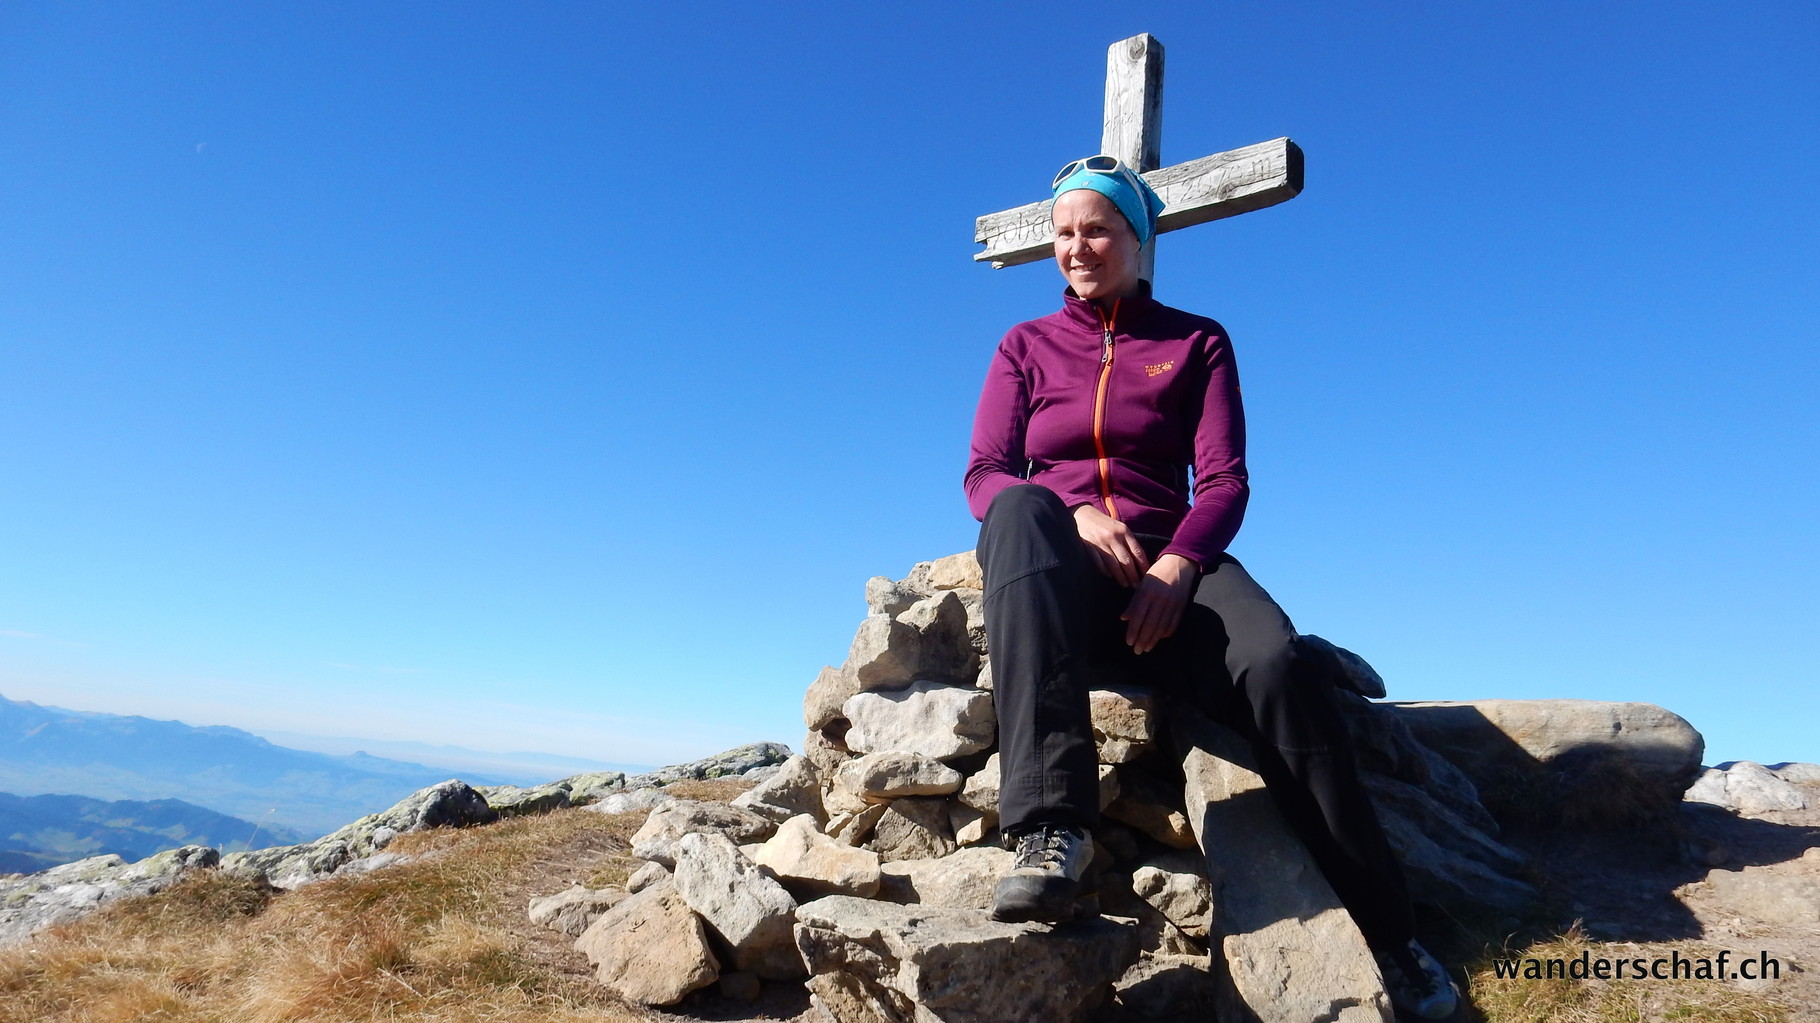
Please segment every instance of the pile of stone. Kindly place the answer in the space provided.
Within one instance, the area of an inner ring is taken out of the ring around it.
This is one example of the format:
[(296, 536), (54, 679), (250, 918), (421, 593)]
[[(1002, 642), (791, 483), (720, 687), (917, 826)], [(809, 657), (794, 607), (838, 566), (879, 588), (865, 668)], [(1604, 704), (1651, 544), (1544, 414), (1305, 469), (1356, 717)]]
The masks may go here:
[[(995, 881), (1011, 864), (997, 833), (999, 762), (978, 565), (970, 552), (918, 565), (904, 580), (872, 579), (865, 590), (869, 610), (841, 667), (824, 669), (806, 692), (804, 751), (729, 806), (671, 801), (652, 809), (633, 852), (649, 862), (622, 894), (564, 892), (534, 910), (577, 934), (604, 982), (635, 1002), (666, 1006), (709, 984), (734, 994), (755, 992), (760, 981), (806, 979), (814, 998), (834, 1020), (1171, 1019), (1209, 1011), (1249, 1011), (1263, 1018), (1314, 1018), (1389, 1019), (1387, 1001), (1361, 938), (1306, 855), (1262, 794), (1245, 745), (1221, 726), (1178, 708), (1160, 712), (1156, 694), (1113, 686), (1090, 695), (1103, 813), (1094, 859), (1103, 916), (1061, 926), (996, 924), (986, 914)], [(1587, 748), (1616, 753), (1593, 766), (1619, 764), (1672, 804), (1699, 769), (1700, 737), (1683, 721), (1656, 708), (1560, 700), (1543, 731), (1511, 726), (1509, 701), (1403, 706), (1376, 703), (1384, 684), (1361, 658), (1310, 636), (1345, 668), (1339, 696), (1357, 739), (1367, 784), (1419, 902), (1456, 916), (1517, 913), (1535, 898), (1521, 855), (1499, 841), (1499, 819), (1480, 801), (1480, 786), (1510, 776), (1547, 776), (1556, 760), (1585, 767)], [(1462, 764), (1435, 751), (1435, 744), (1468, 748)]]

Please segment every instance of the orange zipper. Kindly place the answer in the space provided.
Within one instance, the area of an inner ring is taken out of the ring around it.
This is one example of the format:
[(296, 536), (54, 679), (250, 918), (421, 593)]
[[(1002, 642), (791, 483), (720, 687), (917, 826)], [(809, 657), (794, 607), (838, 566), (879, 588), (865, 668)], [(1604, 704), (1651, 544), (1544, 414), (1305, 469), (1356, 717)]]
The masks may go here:
[(1115, 520), (1119, 519), (1110, 484), (1110, 463), (1106, 454), (1103, 435), (1105, 400), (1114, 354), (1114, 343), (1113, 339), (1119, 300), (1116, 299), (1110, 319), (1102, 310), (1100, 314), (1103, 327), (1103, 345), (1100, 376), (1097, 383), (1092, 425), (1092, 431), (1096, 452), (1101, 492), (1108, 516)]

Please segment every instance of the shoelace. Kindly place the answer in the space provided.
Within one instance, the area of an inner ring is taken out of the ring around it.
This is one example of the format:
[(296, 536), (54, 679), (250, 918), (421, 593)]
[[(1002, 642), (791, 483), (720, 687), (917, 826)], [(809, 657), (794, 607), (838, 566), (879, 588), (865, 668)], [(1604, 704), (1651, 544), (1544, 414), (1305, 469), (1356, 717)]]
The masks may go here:
[(1024, 837), (1020, 842), (1015, 868), (1035, 868), (1044, 869), (1061, 866), (1065, 857), (1066, 837), (1062, 831), (1045, 828)]

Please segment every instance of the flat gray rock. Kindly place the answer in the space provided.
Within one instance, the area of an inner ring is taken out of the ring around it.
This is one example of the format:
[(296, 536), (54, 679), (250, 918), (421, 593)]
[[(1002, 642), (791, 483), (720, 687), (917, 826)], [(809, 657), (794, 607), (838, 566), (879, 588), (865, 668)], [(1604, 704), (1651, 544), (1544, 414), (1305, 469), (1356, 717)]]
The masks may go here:
[(736, 845), (762, 841), (774, 833), (777, 826), (775, 822), (748, 811), (720, 803), (692, 800), (674, 799), (659, 805), (652, 810), (645, 823), (632, 838), (633, 856), (674, 869), (681, 839), (691, 833), (715, 833), (725, 836)]
[(673, 882), (678, 895), (731, 947), (734, 967), (767, 979), (801, 979), (806, 973), (796, 950), (792, 934), (796, 902), (778, 882), (765, 874), (724, 835), (694, 833), (681, 837)]
[(1315, 1019), (1342, 1023), (1395, 1023), (1390, 1002), (1364, 939), (1302, 844), (1291, 832), (1253, 769), (1249, 746), (1228, 729), (1190, 710), (1172, 713), (1177, 748), (1185, 751), (1186, 799), (1195, 833), (1205, 852), (1212, 889), (1213, 915), (1211, 937), (1228, 965), (1228, 983), (1221, 988), (1222, 1018), (1254, 1019), (1261, 1023), (1305, 1023)]
[(853, 726), (844, 739), (848, 748), (857, 753), (893, 751), (913, 752), (942, 761), (987, 749), (996, 739), (996, 717), (990, 692), (924, 680), (895, 691), (862, 692), (848, 699), (842, 710)]
[(673, 1005), (691, 992), (716, 982), (720, 967), (709, 946), (702, 921), (690, 908), (667, 880), (626, 898), (595, 920), (574, 944), (595, 965), (598, 981), (622, 997), (641, 1005), (662, 1006)]
[(0, 878), (0, 947), (20, 943), (42, 928), (77, 920), (109, 903), (123, 898), (153, 894), (173, 885), (193, 871), (215, 866), (220, 859), (217, 850), (202, 846), (187, 846), (157, 854), (131, 864), (112, 854), (88, 858), (15, 878)]
[(577, 885), (564, 891), (531, 900), (528, 906), (529, 919), (535, 923), (574, 937), (579, 937), (599, 917), (628, 896), (628, 891), (612, 889), (592, 889)]
[(811, 970), (809, 986), (816, 1003), (838, 1023), (1006, 1023), (1012, 1021), (1083, 1023), (1138, 954), (1132, 928), (1103, 917), (1061, 926), (994, 923), (979, 911), (882, 903), (834, 895), (802, 906), (797, 911), (796, 942)]

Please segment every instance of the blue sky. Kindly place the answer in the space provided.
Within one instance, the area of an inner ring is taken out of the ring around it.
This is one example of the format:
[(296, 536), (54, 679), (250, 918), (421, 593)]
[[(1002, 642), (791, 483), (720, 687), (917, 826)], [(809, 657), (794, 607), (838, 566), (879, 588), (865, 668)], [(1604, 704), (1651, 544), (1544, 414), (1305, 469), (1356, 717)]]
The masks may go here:
[(973, 217), (1040, 198), (1056, 166), (1097, 149), (1106, 45), (1146, 30), (1167, 47), (1163, 150), (1170, 163), (1287, 134), (1307, 151), (1307, 190), (1288, 204), (1162, 238), (1158, 297), (1222, 320), (1234, 336), (1248, 401), (1254, 500), (1234, 550), (1298, 623), (1371, 659), (1401, 699), (1577, 697), (1662, 703), (1705, 733), (1709, 759), (1815, 760), (1820, 371), (1819, 12), (1812, 4), (798, 5), (650, 4), (5, 4), (0, 17), (0, 694), (64, 706), (235, 725), (659, 764), (762, 738), (799, 744), (801, 690), (852, 638), (865, 581), (974, 544), (959, 482), (979, 379), (1005, 327), (1054, 309), (1062, 283), (1048, 263), (995, 272), (971, 261)]

